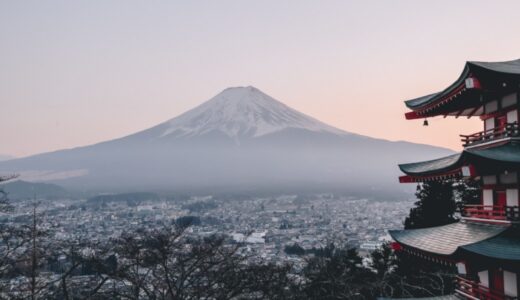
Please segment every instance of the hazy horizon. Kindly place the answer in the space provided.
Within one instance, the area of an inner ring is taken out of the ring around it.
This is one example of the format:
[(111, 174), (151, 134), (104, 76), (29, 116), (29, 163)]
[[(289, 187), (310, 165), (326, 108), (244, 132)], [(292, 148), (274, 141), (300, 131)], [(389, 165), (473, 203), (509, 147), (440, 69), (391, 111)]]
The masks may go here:
[[(127, 137), (147, 131), (165, 123), (168, 123), (175, 119), (187, 113), (189, 113), (195, 110), (199, 107), (208, 102), (222, 93), (229, 89), (240, 88), (247, 88), (252, 87), (258, 89), (251, 85), (246, 87), (238, 86), (240, 87), (229, 87), (218, 93), (213, 97), (209, 98), (203, 102), (195, 104), (190, 110), (184, 111), (173, 117), (169, 119), (160, 121), (152, 126), (140, 129), (134, 132), (127, 133), (122, 136), (118, 136), (110, 137), (105, 140), (103, 140), (83, 145), (73, 145), (70, 147), (55, 149), (49, 151), (45, 151), (37, 153), (33, 153), (23, 156), (15, 156), (10, 154), (6, 154), (0, 153), (0, 161), (3, 161), (13, 159), (29, 157), (35, 155), (47, 153), (51, 153), (62, 150), (81, 148), (94, 145), (100, 144), (105, 142), (112, 141)], [(332, 126), (336, 128), (348, 133), (359, 134), (355, 132), (350, 132), (340, 128)], [(422, 143), (416, 142), (416, 144), (421, 145), (432, 145), (427, 143)], [(438, 146), (449, 150), (454, 150), (447, 147)], [(315, 117), (307, 113), (306, 115), (313, 118)], [(397, 142), (403, 141), (408, 142), (404, 140), (393, 140)], [(381, 140), (387, 140), (384, 138), (380, 138), (374, 137)], [(331, 125), (325, 122), (323, 124)], [(371, 137), (367, 135), (363, 136)], [(323, 120), (315, 119), (321, 121)]]
[(431, 119), (429, 127), (422, 127), (422, 120), (406, 121), (403, 115), (406, 110), (402, 101), (438, 91), (448, 86), (458, 77), (466, 60), (501, 61), (519, 58), (520, 42), (514, 38), (520, 25), (517, 15), (520, 5), (517, 1), (492, 2), (472, 1), (420, 3), (413, 1), (381, 2), (330, 1), (325, 3), (264, 1), (255, 3), (234, 1), (174, 3), (109, 2), (26, 1), (0, 3), (0, 97), (3, 111), (0, 153), (20, 157), (50, 151), (87, 145), (124, 136), (151, 127), (174, 117), (200, 104), (230, 86), (254, 86), (291, 107), (339, 129), (373, 137), (434, 145), (457, 150), (461, 149), (458, 133), (470, 133), (481, 129), (477, 117), (471, 120), (450, 118), (441, 122)]

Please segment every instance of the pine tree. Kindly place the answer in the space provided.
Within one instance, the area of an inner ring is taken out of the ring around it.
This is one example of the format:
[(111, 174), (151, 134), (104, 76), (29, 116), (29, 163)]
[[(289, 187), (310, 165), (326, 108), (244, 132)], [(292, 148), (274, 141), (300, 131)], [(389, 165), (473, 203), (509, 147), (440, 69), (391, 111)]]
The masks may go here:
[(462, 180), (456, 183), (454, 187), (458, 203), (459, 201), (462, 205), (475, 204), (480, 204), (481, 200), (481, 190), (482, 186), (480, 181), (471, 179), (472, 180)]
[(449, 181), (442, 182), (436, 181), (428, 182), (418, 185), (417, 190), (415, 194), (418, 200), (415, 204), (415, 207), (410, 210), (410, 215), (406, 218), (404, 223), (405, 229), (411, 229), (424, 228), (438, 226), (452, 223), (457, 221), (454, 215), (457, 207), (454, 194), (454, 187), (453, 182)]

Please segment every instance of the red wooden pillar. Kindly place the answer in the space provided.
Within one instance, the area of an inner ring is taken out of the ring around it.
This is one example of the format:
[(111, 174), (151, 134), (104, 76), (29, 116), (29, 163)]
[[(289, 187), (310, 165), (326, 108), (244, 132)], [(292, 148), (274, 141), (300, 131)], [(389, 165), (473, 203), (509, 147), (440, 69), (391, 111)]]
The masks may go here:
[(491, 289), (496, 291), (500, 293), (504, 293), (504, 282), (503, 271), (500, 269), (494, 269), (490, 270), (490, 279)]
[(506, 129), (505, 128), (507, 123), (506, 115), (500, 115), (502, 116), (498, 116), (496, 120), (496, 127), (494, 128), (497, 128), (499, 132), (501, 132)]
[(506, 191), (504, 190), (497, 190), (496, 192), (495, 205), (502, 207), (505, 207), (507, 202)]

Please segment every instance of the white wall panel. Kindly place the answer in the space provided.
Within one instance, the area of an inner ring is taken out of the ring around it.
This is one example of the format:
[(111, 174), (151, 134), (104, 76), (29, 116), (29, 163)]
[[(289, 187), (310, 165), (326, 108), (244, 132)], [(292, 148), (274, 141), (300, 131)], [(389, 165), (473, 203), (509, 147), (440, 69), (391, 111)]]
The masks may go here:
[(512, 105), (516, 103), (517, 101), (517, 95), (516, 93), (512, 93), (512, 94), (507, 95), (502, 98), (502, 107), (507, 107)]
[(518, 296), (517, 275), (514, 273), (508, 271), (504, 271), (503, 273), (504, 279), (504, 293), (509, 296), (516, 297)]
[(485, 271), (478, 272), (478, 276), (479, 278), (480, 284), (486, 287), (489, 287), (489, 273), (486, 269)]
[(487, 175), (482, 177), (483, 179), (483, 184), (495, 184), (497, 183), (497, 179), (496, 175)]
[(495, 119), (493, 118), (488, 118), (487, 120), (486, 118), (484, 125), (485, 123), (485, 130), (489, 130), (494, 128), (495, 126)]
[(518, 189), (507, 189), (506, 192), (506, 205), (509, 206), (518, 206), (519, 204), (519, 198)]
[[(491, 189), (484, 189), (483, 192), (483, 205), (493, 205), (493, 190)], [(490, 207), (489, 209), (491, 209)]]
[(511, 123), (518, 122), (518, 111), (516, 110), (512, 110), (507, 113), (507, 123)]

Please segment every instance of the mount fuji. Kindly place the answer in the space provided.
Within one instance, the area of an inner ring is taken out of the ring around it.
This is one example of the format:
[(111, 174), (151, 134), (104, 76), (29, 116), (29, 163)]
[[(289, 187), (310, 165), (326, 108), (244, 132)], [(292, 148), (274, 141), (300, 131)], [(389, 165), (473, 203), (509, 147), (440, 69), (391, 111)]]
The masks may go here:
[(89, 146), (63, 150), (0, 162), (0, 172), (16, 172), (24, 179), (57, 183), (63, 186), (75, 189), (98, 191), (123, 191), (138, 190), (226, 192), (248, 191), (285, 192), (307, 192), (339, 191), (363, 193), (399, 191), (404, 188), (397, 183), (398, 170), (397, 163), (424, 159), (450, 154), (451, 150), (436, 147), (405, 142), (395, 142), (372, 138), (347, 132), (328, 125), (293, 109), (253, 87), (238, 87), (227, 89), (195, 108), (163, 123), (135, 134)]
[(137, 135), (147, 135), (155, 140), (166, 139), (186, 139), (216, 134), (226, 137), (238, 143), (243, 140), (257, 138), (290, 129), (295, 129), (318, 133), (327, 133), (337, 135), (350, 135), (348, 133), (328, 125), (299, 112), (276, 100), (254, 87), (250, 86), (226, 89), (208, 101), (189, 111)]

